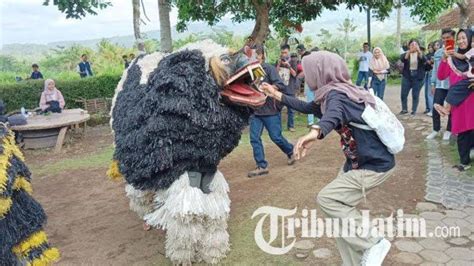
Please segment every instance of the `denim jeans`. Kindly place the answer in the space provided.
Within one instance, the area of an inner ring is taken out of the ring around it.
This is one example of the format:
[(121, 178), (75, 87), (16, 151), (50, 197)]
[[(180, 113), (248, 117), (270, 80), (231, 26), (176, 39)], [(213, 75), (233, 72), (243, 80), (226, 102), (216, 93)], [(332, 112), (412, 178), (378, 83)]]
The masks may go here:
[(261, 138), (262, 133), (264, 128), (266, 128), (271, 140), (290, 158), (293, 153), (293, 145), (286, 140), (282, 134), (281, 121), (281, 117), (280, 113), (275, 115), (265, 116), (260, 116), (252, 115), (250, 118), (250, 140), (253, 150), (253, 155), (255, 160), (258, 167), (265, 168), (268, 166), (268, 162), (265, 159), (264, 149)]
[[(307, 103), (308, 102), (314, 101), (315, 97), (314, 93), (309, 87), (306, 83), (304, 86), (304, 91)], [(308, 125), (313, 125), (315, 121), (314, 120), (314, 115), (312, 114), (308, 114), (307, 117), (307, 121)]]
[(374, 90), (375, 96), (376, 96), (383, 100), (385, 91), (386, 83), (385, 79), (381, 80), (383, 81), (379, 80), (375, 75), (372, 80), (372, 89)]
[(425, 75), (424, 88), (425, 86), (424, 94), (425, 92), (425, 102), (426, 110), (429, 111), (433, 111), (433, 96), (431, 93), (431, 71), (427, 71)]
[(416, 113), (419, 102), (419, 96), (421, 88), (423, 84), (423, 79), (421, 80), (418, 79), (414, 70), (410, 76), (410, 77), (403, 76), (402, 78), (401, 91), (401, 96), (402, 110), (404, 111), (408, 111), (408, 104), (407, 104), (409, 92), (412, 91), (412, 113), (414, 114)]
[[(294, 128), (294, 115), (295, 111), (287, 106), (286, 109), (287, 107), (287, 129)], [(293, 95), (292, 97), (294, 97)]]
[(368, 84), (369, 72), (367, 71), (359, 71), (356, 83), (357, 86), (361, 86), (362, 82), (363, 80), (364, 82), (364, 88), (367, 89)]

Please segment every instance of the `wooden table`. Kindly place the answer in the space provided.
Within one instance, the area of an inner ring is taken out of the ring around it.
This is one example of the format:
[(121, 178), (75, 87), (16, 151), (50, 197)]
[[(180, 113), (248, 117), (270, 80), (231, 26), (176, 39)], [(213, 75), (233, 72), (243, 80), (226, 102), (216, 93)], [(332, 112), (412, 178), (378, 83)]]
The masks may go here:
[(70, 126), (77, 127), (79, 124), (84, 123), (84, 129), (86, 122), (90, 119), (90, 115), (85, 111), (81, 109), (68, 109), (61, 112), (63, 113), (52, 113), (48, 115), (36, 115), (28, 117), (26, 125), (16, 126), (12, 126), (11, 129), (22, 133), (25, 141), (25, 148), (38, 148), (55, 147), (54, 152), (60, 152), (64, 141), (67, 130)]

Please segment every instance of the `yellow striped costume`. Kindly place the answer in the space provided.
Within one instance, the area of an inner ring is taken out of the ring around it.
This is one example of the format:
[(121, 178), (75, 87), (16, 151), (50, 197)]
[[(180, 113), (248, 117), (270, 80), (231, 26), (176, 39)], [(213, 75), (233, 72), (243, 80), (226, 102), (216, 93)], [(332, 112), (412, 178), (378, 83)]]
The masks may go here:
[(46, 221), (46, 216), (40, 204), (32, 198), (32, 187), (30, 181), (31, 174), (24, 162), (24, 158), (21, 152), (15, 144), (14, 136), (12, 132), (7, 129), (6, 125), (0, 123), (0, 265), (49, 265), (59, 258), (59, 251), (55, 248), (50, 247), (45, 233), (42, 228)]

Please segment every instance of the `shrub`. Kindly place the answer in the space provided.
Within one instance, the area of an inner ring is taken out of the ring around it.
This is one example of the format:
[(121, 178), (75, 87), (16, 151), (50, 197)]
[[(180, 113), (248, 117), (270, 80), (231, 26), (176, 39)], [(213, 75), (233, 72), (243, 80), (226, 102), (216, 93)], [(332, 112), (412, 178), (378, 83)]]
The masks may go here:
[[(62, 93), (65, 99), (66, 104), (66, 108), (74, 108), (81, 107), (80, 103), (76, 103), (75, 100), (83, 98), (88, 99), (109, 97), (113, 97), (115, 89), (121, 77), (117, 75), (103, 75), (90, 78), (64, 81), (56, 80), (56, 86)], [(7, 108), (7, 112), (20, 109), (22, 107), (29, 109), (33, 109), (39, 106), (39, 101), (44, 84), (44, 80), (32, 80), (9, 84), (0, 84), (0, 97), (6, 104)]]

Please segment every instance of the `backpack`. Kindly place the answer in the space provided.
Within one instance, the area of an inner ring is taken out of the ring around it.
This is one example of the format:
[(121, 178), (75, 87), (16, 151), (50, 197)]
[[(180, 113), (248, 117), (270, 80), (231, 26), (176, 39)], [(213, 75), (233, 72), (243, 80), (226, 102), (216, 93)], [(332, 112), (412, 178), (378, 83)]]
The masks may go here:
[(366, 130), (374, 130), (382, 142), (387, 148), (390, 153), (396, 154), (403, 150), (403, 147), (405, 142), (404, 131), (404, 127), (394, 114), (391, 111), (387, 105), (378, 97), (374, 97), (376, 102), (375, 110), (370, 104), (366, 106), (362, 114), (362, 118), (368, 125), (364, 125), (351, 122), (349, 124), (355, 127)]

